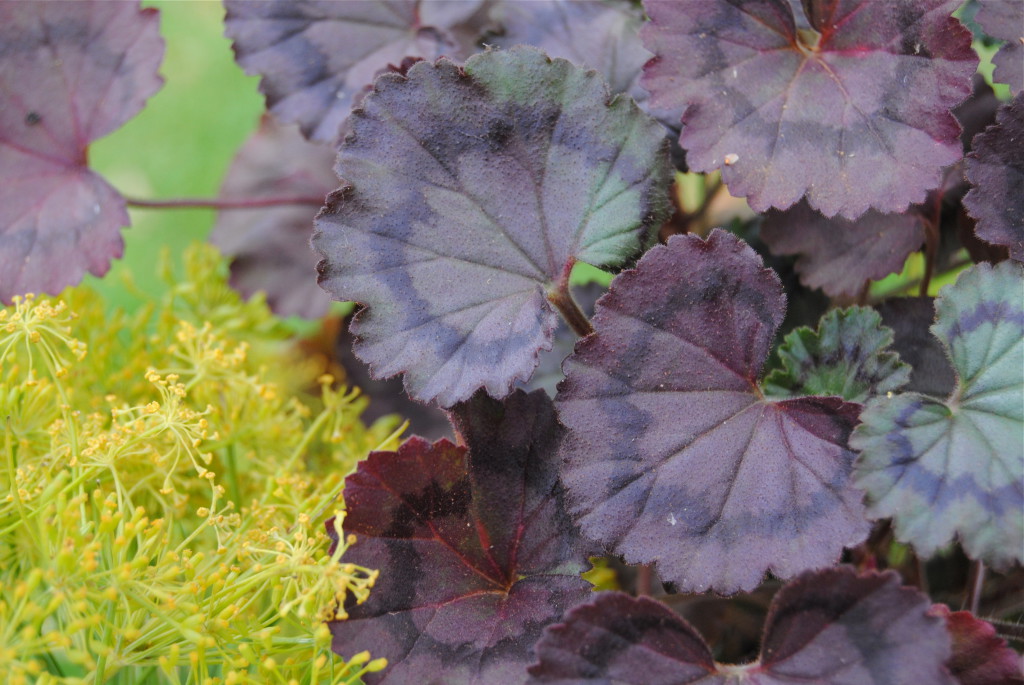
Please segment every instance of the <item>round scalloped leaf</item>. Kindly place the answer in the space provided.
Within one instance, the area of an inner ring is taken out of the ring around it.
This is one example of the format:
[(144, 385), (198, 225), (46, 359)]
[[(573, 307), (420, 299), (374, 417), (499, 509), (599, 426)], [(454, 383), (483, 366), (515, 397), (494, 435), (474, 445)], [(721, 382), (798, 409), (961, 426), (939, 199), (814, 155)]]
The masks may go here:
[(976, 235), (987, 242), (1007, 247), (1011, 258), (1024, 262), (1024, 92), (997, 110), (997, 123), (974, 138), (972, 152), (967, 156), (965, 174), (972, 187), (962, 201), (968, 213), (977, 220)]
[(124, 249), (120, 229), (130, 223), (123, 198), (102, 178), (87, 168), (87, 148), (93, 141), (112, 132), (134, 116), (163, 83), (157, 72), (163, 53), (156, 9), (140, 10), (137, 2), (8, 2), (0, 3), (0, 244), (0, 301), (9, 302), (13, 296), (30, 292), (56, 293), (80, 281), (87, 271), (101, 277)]
[(471, 53), (476, 35), (466, 36), (460, 29), (481, 6), (484, 0), (354, 0), (319, 2), (312, 0), (226, 0), (225, 34), (233, 41), (237, 62), (250, 74), (262, 76), (260, 86), (271, 112), (285, 123), (298, 123), (305, 137), (332, 143), (353, 104), (353, 97), (389, 64), (400, 64), (405, 56), (432, 59), (445, 55), (460, 59)]
[(483, 386), (495, 397), (506, 395), (515, 381), (529, 379), (541, 350), (549, 348), (556, 319), (545, 292), (563, 286), (576, 259), (601, 267), (619, 267), (637, 254), (667, 214), (669, 169), (663, 129), (625, 97), (610, 98), (599, 75), (523, 47), (473, 56), (462, 69), (447, 60), (413, 65), (406, 76), (384, 74), (351, 120), (352, 131), (340, 149), (337, 171), (349, 184), (333, 194), (317, 219), (313, 245), (325, 258), (318, 266), (321, 286), (338, 299), (356, 301), (366, 306), (353, 323), (357, 352), (379, 378), (404, 373), (407, 390), (417, 399), (451, 406)]
[(936, 321), (931, 330), (947, 350), (957, 375), (957, 384), (947, 401), (915, 393), (870, 399), (849, 444), (861, 452), (854, 474), (858, 485), (868, 493), (869, 511), (875, 517), (893, 517), (898, 539), (912, 543), (923, 558), (931, 555), (958, 535), (967, 554), (999, 568), (1021, 560), (1024, 535), (1024, 377), (1024, 266), (1009, 260), (993, 267), (981, 263), (962, 273), (955, 284), (944, 288), (936, 300)]
[(911, 588), (901, 587), (895, 572), (856, 574), (850, 567), (843, 567), (806, 573), (780, 590), (771, 603), (759, 660), (743, 665), (716, 664), (707, 645), (691, 626), (665, 606), (646, 598), (634, 598), (618, 593), (607, 593), (570, 611), (562, 623), (548, 627), (536, 647), (539, 662), (530, 667), (531, 683), (617, 683), (641, 685), (681, 685), (689, 682), (704, 685), (795, 685), (799, 683), (824, 683), (848, 685), (956, 685), (943, 665), (950, 652), (950, 641), (941, 618), (929, 614), (929, 598)]
[(765, 393), (780, 396), (835, 395), (852, 402), (863, 403), (868, 397), (900, 389), (909, 381), (912, 368), (900, 361), (899, 355), (889, 349), (893, 342), (893, 331), (882, 325), (881, 316), (873, 310), (862, 307), (853, 307), (843, 310), (835, 309), (823, 316), (816, 331), (802, 326), (787, 335), (778, 351), (783, 366), (771, 372), (762, 382)]
[(844, 546), (859, 543), (869, 532), (859, 493), (850, 482), (853, 455), (845, 446), (860, 407), (834, 398), (810, 397), (777, 401), (764, 398), (756, 382), (784, 312), (785, 300), (778, 278), (743, 241), (717, 229), (706, 242), (694, 236), (678, 236), (648, 252), (633, 270), (620, 273), (599, 303), (593, 322), (596, 334), (583, 339), (563, 366), (566, 376), (556, 397), (560, 420), (571, 432), (564, 446), (562, 476), (570, 498), (570, 509), (588, 535), (632, 563), (655, 563), (660, 577), (688, 591), (734, 592), (755, 587), (768, 569), (781, 578), (836, 562)]
[(720, 168), (732, 194), (746, 197), (754, 210), (789, 207), (805, 195), (811, 205), (829, 217), (839, 214), (853, 220), (871, 208), (884, 212), (900, 212), (942, 181), (942, 168), (960, 159), (959, 126), (950, 110), (969, 95), (977, 63), (969, 31), (949, 16), (960, 0), (907, 0), (897, 3), (866, 3), (861, 0), (807, 0), (809, 28), (799, 30), (788, 0), (644, 0), (651, 22), (640, 32), (646, 46), (657, 56), (647, 64), (642, 82), (655, 106), (685, 109), (681, 139), (690, 169), (707, 172)]
[(762, 225), (760, 235), (775, 255), (798, 255), (795, 267), (802, 283), (809, 288), (820, 288), (831, 297), (859, 295), (867, 280), (877, 280), (901, 270), (908, 255), (923, 245), (925, 232), (919, 215), (913, 212), (886, 215), (871, 210), (853, 222), (840, 217), (828, 218), (811, 208), (804, 200), (789, 210), (768, 212)]
[(1012, 93), (1020, 93), (1024, 88), (1024, 4), (1018, 0), (977, 0), (979, 8), (975, 16), (977, 22), (988, 35), (1006, 42), (993, 59), (995, 67), (992, 77), (995, 81), (1009, 85)]
[(1024, 685), (1024, 674), (1020, 657), (997, 634), (992, 624), (977, 618), (968, 611), (951, 612), (946, 605), (938, 604), (931, 609), (932, 615), (943, 617), (952, 639), (952, 654), (945, 664), (960, 685)]
[(362, 676), (370, 683), (442, 682), (453, 684), (523, 683), (541, 629), (588, 596), (591, 586), (579, 576), (586, 569), (588, 551), (563, 510), (554, 454), (562, 435), (549, 398), (540, 390), (528, 395), (518, 391), (502, 403), (481, 394), (452, 410), (453, 422), (466, 447), (443, 440), (431, 444), (417, 437), (406, 441), (397, 452), (374, 452), (345, 480), (346, 530), (358, 538), (345, 554), (346, 561), (380, 570), (380, 576), (365, 603), (347, 607), (348, 619), (330, 623), (335, 651), (347, 657), (364, 650), (389, 661), (385, 672)]

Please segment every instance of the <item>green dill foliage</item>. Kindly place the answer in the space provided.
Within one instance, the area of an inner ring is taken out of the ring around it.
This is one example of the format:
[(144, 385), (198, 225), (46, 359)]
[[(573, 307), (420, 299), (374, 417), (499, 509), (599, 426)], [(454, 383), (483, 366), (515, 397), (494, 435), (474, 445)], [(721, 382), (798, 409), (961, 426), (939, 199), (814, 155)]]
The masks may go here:
[(170, 290), (163, 300), (130, 313), (107, 311), (103, 299), (85, 287), (71, 289), (55, 300), (26, 296), (0, 312), (0, 420), (5, 421), (0, 469), (0, 681), (13, 683), (347, 683), (386, 665), (364, 653), (344, 664), (330, 654), (330, 635), (324, 620), (345, 618), (344, 602), (365, 600), (378, 573), (343, 561), (349, 537), (331, 554), (323, 521), (336, 513), (340, 532), (342, 478), (370, 449), (396, 447), (397, 419), (383, 419), (368, 429), (357, 419), (366, 402), (356, 391), (335, 388), (333, 378), (289, 352), (288, 332), (259, 299), (244, 302), (226, 286), (224, 264), (212, 248), (198, 245), (187, 253), (184, 278), (167, 278)]

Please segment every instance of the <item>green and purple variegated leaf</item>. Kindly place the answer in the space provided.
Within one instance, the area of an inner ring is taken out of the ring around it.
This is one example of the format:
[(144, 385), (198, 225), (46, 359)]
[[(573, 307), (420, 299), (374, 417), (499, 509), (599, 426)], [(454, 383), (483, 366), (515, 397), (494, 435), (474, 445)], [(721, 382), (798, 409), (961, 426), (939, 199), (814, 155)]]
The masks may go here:
[(968, 611), (951, 612), (946, 605), (936, 604), (929, 613), (943, 618), (952, 639), (952, 654), (945, 664), (960, 685), (1024, 685), (1024, 673), (1020, 656), (1006, 645), (1006, 641), (999, 637), (991, 624), (976, 617)]
[(352, 327), (359, 340), (355, 350), (379, 378), (404, 373), (407, 390), (414, 398), (450, 406), (483, 387), (494, 397), (504, 396), (516, 381), (529, 379), (542, 349), (549, 349), (556, 320), (546, 292), (563, 285), (577, 259), (599, 267), (619, 267), (640, 253), (667, 214), (669, 170), (662, 127), (626, 97), (611, 98), (599, 75), (525, 47), (476, 55), (461, 68), (445, 59), (411, 66), (407, 76), (384, 74), (351, 120), (351, 132), (340, 149), (337, 170), (348, 184), (332, 195), (317, 220), (313, 243), (324, 258), (319, 266), (321, 286), (337, 298), (365, 304)]
[(974, 18), (988, 35), (1006, 42), (992, 60), (995, 66), (993, 77), (995, 81), (1009, 85), (1012, 93), (1016, 94), (1024, 90), (1024, 4), (1016, 0), (977, 0), (979, 8)]
[(861, 452), (856, 468), (856, 483), (866, 491), (872, 516), (893, 518), (898, 539), (912, 543), (923, 558), (931, 555), (958, 536), (968, 556), (1001, 568), (1022, 560), (1024, 532), (1024, 376), (1024, 266), (1009, 260), (994, 267), (981, 263), (962, 273), (956, 283), (943, 289), (936, 301), (936, 321), (931, 330), (947, 349), (958, 379), (948, 400), (914, 393), (870, 399), (849, 444)]
[(77, 2), (0, 2), (0, 300), (8, 304), (13, 296), (33, 292), (59, 293), (66, 286), (77, 284), (87, 272), (101, 277), (124, 249), (120, 229), (130, 223), (123, 196), (87, 167), (87, 146), (125, 124), (163, 84), (157, 72), (164, 53), (156, 9), (140, 9), (138, 2)]
[(1011, 101), (997, 110), (997, 123), (974, 138), (972, 151), (966, 161), (966, 176), (972, 187), (964, 198), (963, 203), (970, 215), (977, 220), (976, 234), (985, 241), (1008, 248), (1010, 257), (1018, 261), (1024, 261), (1024, 93), (1020, 93)]
[(547, 628), (536, 649), (539, 662), (530, 667), (531, 683), (561, 684), (612, 683), (643, 685), (795, 685), (802, 682), (852, 685), (955, 685), (956, 681), (943, 666), (950, 653), (950, 640), (941, 617), (930, 615), (928, 598), (912, 588), (901, 587), (895, 572), (856, 574), (850, 567), (843, 567), (806, 573), (777, 592), (768, 615), (759, 660), (745, 665), (716, 664), (708, 647), (696, 630), (665, 606), (646, 598), (608, 592), (570, 611), (563, 622)]
[(856, 544), (869, 532), (859, 493), (850, 482), (853, 455), (845, 446), (860, 407), (835, 398), (809, 397), (776, 401), (764, 398), (757, 381), (786, 305), (780, 282), (749, 247), (732, 235), (716, 229), (705, 242), (694, 236), (679, 236), (647, 253), (635, 269), (621, 273), (599, 303), (593, 322), (596, 334), (583, 339), (563, 366), (566, 374), (556, 399), (560, 420), (571, 432), (563, 447), (562, 476), (570, 498), (570, 509), (588, 535), (632, 563), (654, 563), (661, 578), (685, 590), (730, 593), (755, 587), (769, 570), (780, 578), (836, 562), (844, 546)]
[(803, 284), (811, 288), (820, 288), (831, 297), (859, 295), (868, 280), (877, 280), (901, 270), (908, 255), (924, 243), (924, 227), (918, 213), (885, 214), (870, 210), (854, 222), (840, 217), (828, 218), (811, 208), (804, 200), (789, 210), (768, 212), (761, 228), (761, 236), (774, 254), (799, 256), (794, 266)]
[(778, 351), (782, 367), (771, 372), (761, 384), (765, 392), (774, 396), (835, 395), (849, 401), (862, 403), (869, 397), (901, 389), (909, 380), (912, 368), (900, 361), (898, 354), (890, 350), (893, 340), (893, 331), (883, 326), (878, 312), (862, 307), (852, 307), (844, 310), (834, 309), (821, 318), (817, 331), (802, 326), (787, 335)]
[(385, 672), (363, 676), (371, 683), (443, 682), (453, 684), (523, 683), (541, 629), (588, 596), (591, 586), (578, 575), (587, 567), (587, 551), (562, 507), (554, 454), (561, 435), (550, 400), (543, 392), (517, 392), (502, 403), (481, 394), (452, 410), (453, 423), (467, 446), (462, 448), (444, 440), (431, 444), (417, 437), (406, 441), (396, 453), (374, 452), (346, 480), (346, 531), (357, 535), (357, 541), (346, 553), (346, 560), (382, 571), (366, 603), (348, 608), (349, 619), (330, 623), (335, 651), (347, 657), (364, 650), (389, 661)]
[(900, 212), (941, 182), (943, 168), (960, 158), (959, 127), (950, 110), (969, 95), (977, 63), (969, 31), (949, 16), (960, 0), (905, 0), (899, 3), (841, 0), (805, 2), (810, 28), (800, 30), (788, 0), (644, 0), (651, 22), (640, 31), (646, 47), (657, 56), (647, 64), (642, 82), (654, 106), (685, 109), (680, 140), (691, 169), (707, 172), (720, 168), (732, 194), (745, 197), (756, 211), (789, 207), (803, 197), (820, 212), (855, 219), (871, 208), (884, 212)]

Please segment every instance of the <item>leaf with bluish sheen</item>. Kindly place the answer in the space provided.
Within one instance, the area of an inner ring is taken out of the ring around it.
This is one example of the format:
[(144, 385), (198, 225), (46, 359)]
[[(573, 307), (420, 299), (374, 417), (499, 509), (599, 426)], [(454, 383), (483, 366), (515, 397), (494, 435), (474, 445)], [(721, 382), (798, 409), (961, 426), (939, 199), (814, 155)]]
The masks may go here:
[(950, 652), (950, 641), (941, 618), (929, 614), (929, 599), (914, 589), (901, 586), (895, 572), (856, 574), (849, 566), (806, 573), (777, 592), (768, 614), (759, 660), (743, 665), (716, 664), (709, 648), (694, 628), (659, 602), (643, 597), (635, 598), (619, 593), (605, 593), (569, 612), (563, 622), (547, 628), (537, 646), (538, 663), (530, 667), (531, 683), (574, 685), (593, 683), (636, 685), (795, 685), (802, 683), (857, 685), (956, 685), (943, 664)]
[(678, 236), (646, 253), (635, 269), (621, 273), (598, 304), (593, 322), (596, 333), (583, 339), (563, 366), (566, 375), (556, 399), (560, 420), (571, 432), (563, 447), (562, 475), (572, 511), (586, 534), (632, 563), (655, 563), (659, 576), (685, 590), (731, 593), (757, 586), (767, 570), (782, 578), (837, 561), (843, 547), (859, 543), (869, 532), (859, 493), (850, 482), (853, 455), (845, 446), (860, 407), (835, 398), (808, 397), (775, 401), (764, 397), (757, 381), (786, 304), (779, 280), (744, 242), (716, 229), (705, 242), (694, 236)]
[(480, 394), (452, 410), (453, 424), (467, 446), (461, 448), (445, 440), (431, 444), (417, 437), (406, 441), (397, 452), (374, 452), (345, 480), (346, 532), (358, 536), (345, 555), (346, 561), (381, 570), (379, 578), (365, 604), (348, 607), (349, 619), (330, 623), (334, 650), (346, 657), (365, 650), (389, 661), (385, 672), (363, 676), (370, 683), (522, 683), (542, 629), (589, 595), (591, 586), (579, 576), (587, 567), (587, 548), (563, 510), (554, 454), (562, 434), (549, 398), (541, 391), (527, 395), (519, 390), (502, 403)]
[(1006, 42), (992, 60), (995, 66), (993, 80), (1009, 85), (1012, 93), (1020, 93), (1024, 88), (1024, 4), (1016, 0), (977, 0), (979, 7), (975, 20), (988, 35)]
[(899, 355), (889, 349), (893, 341), (893, 331), (881, 325), (881, 317), (876, 311), (862, 307), (852, 307), (844, 310), (834, 309), (821, 319), (817, 331), (802, 327), (788, 334), (778, 351), (782, 367), (771, 372), (763, 381), (762, 388), (768, 394), (779, 396), (835, 395), (852, 402), (862, 403), (869, 397), (900, 389), (909, 381), (911, 368), (899, 360)]
[(916, 393), (871, 399), (849, 444), (861, 452), (855, 471), (857, 485), (867, 492), (870, 513), (876, 517), (893, 517), (897, 539), (913, 544), (921, 558), (927, 558), (958, 536), (967, 555), (1001, 569), (1022, 558), (1024, 533), (1024, 361), (1024, 266), (1008, 260), (994, 267), (981, 263), (963, 272), (955, 284), (944, 287), (936, 301), (936, 321), (931, 330), (947, 350), (957, 375), (957, 386), (945, 401)]
[(158, 31), (158, 15), (155, 9), (140, 9), (137, 2), (80, 2), (0, 2), (0, 300), (8, 304), (13, 296), (33, 292), (59, 293), (66, 286), (77, 284), (87, 271), (101, 277), (124, 249), (120, 229), (130, 223), (123, 196), (87, 167), (88, 145), (125, 124), (163, 84), (157, 71), (163, 55), (163, 44)]
[(929, 613), (945, 619), (947, 628), (952, 638), (952, 654), (945, 664), (960, 685), (1024, 685), (1024, 674), (1020, 657), (997, 635), (993, 625), (966, 611), (951, 612), (946, 605), (936, 604)]
[(445, 60), (412, 65), (407, 76), (384, 74), (352, 118), (352, 130), (340, 149), (337, 170), (347, 184), (333, 194), (317, 219), (313, 245), (325, 257), (319, 266), (321, 286), (337, 298), (365, 304), (353, 325), (357, 353), (379, 378), (405, 373), (406, 388), (414, 398), (450, 406), (483, 387), (494, 397), (506, 395), (514, 382), (530, 378), (541, 350), (550, 348), (556, 318), (546, 294), (564, 285), (575, 260), (613, 269), (635, 257), (667, 215), (669, 170), (662, 127), (624, 97), (611, 98), (599, 75), (525, 47), (474, 55), (463, 68)]
[(971, 48), (970, 32), (949, 15), (960, 4), (959, 0), (905, 0), (899, 3), (845, 0), (807, 2), (810, 29), (800, 30), (787, 0), (644, 0), (650, 21), (640, 33), (646, 47), (657, 56), (646, 66), (642, 85), (650, 91), (653, 106), (685, 109), (680, 142), (692, 170), (709, 172), (720, 168), (732, 194), (745, 197), (755, 210), (790, 207), (802, 197), (823, 214), (854, 219), (873, 208), (881, 212), (901, 212), (941, 181), (943, 168), (960, 158), (959, 127), (950, 110), (969, 95), (978, 58)]

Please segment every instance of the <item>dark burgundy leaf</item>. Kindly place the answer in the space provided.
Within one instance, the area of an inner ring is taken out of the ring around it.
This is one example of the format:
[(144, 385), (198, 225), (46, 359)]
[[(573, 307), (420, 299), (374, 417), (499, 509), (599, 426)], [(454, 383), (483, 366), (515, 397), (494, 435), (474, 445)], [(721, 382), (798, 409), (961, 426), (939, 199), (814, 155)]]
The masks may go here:
[(529, 668), (534, 683), (593, 683), (739, 685), (794, 685), (801, 683), (860, 685), (954, 685), (956, 681), (943, 666), (950, 653), (950, 640), (941, 618), (929, 614), (929, 599), (916, 590), (902, 586), (895, 572), (857, 574), (849, 566), (806, 573), (777, 592), (767, 618), (760, 659), (745, 665), (715, 664), (705, 643), (689, 624), (653, 600), (608, 593), (570, 611), (564, 622), (548, 627), (537, 646), (539, 662)]
[(108, 270), (111, 260), (121, 256), (123, 244), (119, 228), (130, 224), (123, 197), (87, 166), (87, 148), (93, 141), (112, 132), (134, 116), (163, 83), (157, 72), (163, 53), (156, 9), (141, 10), (137, 2), (82, 2), (0, 2), (0, 300), (10, 302), (12, 296), (29, 292), (57, 293), (66, 286), (78, 283), (87, 271), (101, 277)]
[(1024, 262), (1024, 93), (1020, 93), (1011, 101), (997, 110), (997, 123), (974, 138), (972, 151), (966, 162), (966, 175), (972, 187), (963, 200), (965, 208), (977, 221), (976, 232), (979, 237), (991, 243), (1007, 247), (1011, 258)]
[[(317, 207), (294, 205), (221, 212), (209, 240), (231, 258), (231, 285), (247, 297), (262, 290), (272, 310), (279, 315), (318, 318), (326, 314), (331, 300), (316, 284), (316, 257), (309, 246)], [(264, 117), (259, 129), (240, 149), (222, 184), (221, 195), (225, 197), (324, 196), (336, 188), (337, 180), (333, 171), (334, 153), (330, 148), (306, 142), (294, 127), (277, 125), (270, 117)]]
[(323, 0), (226, 0), (226, 35), (233, 40), (237, 61), (248, 73), (262, 75), (261, 86), (271, 112), (285, 123), (298, 123), (305, 137), (333, 143), (343, 120), (349, 115), (354, 95), (390, 64), (399, 65), (406, 56), (433, 59), (442, 55), (463, 59), (472, 51), (473, 34), (468, 42), (459, 27), (480, 11), (484, 0)]
[(859, 295), (867, 280), (878, 280), (891, 273), (900, 271), (908, 255), (924, 243), (924, 227), (917, 212), (885, 215), (871, 210), (853, 222), (839, 217), (828, 219), (803, 201), (791, 209), (784, 211), (773, 210), (767, 213), (760, 235), (774, 253), (782, 255), (799, 255), (795, 267), (806, 287), (820, 288), (830, 297)]
[(691, 170), (710, 171), (720, 168), (732, 194), (746, 197), (754, 209), (787, 208), (804, 196), (821, 213), (855, 219), (871, 208), (884, 212), (900, 212), (940, 182), (943, 168), (960, 158), (959, 127), (950, 110), (968, 95), (977, 63), (969, 31), (949, 16), (960, 0), (907, 0), (897, 3), (841, 0), (806, 2), (811, 28), (799, 30), (787, 0), (645, 0), (651, 22), (640, 32), (646, 47), (657, 55), (645, 68), (643, 84), (650, 92), (653, 106), (685, 109), (681, 139)]
[(904, 389), (908, 392), (916, 392), (946, 397), (952, 390), (955, 383), (955, 373), (943, 346), (928, 330), (935, 320), (933, 297), (915, 297), (911, 298), (890, 298), (875, 306), (882, 318), (882, 323), (894, 331), (893, 348), (912, 369), (909, 382)]
[(546, 294), (562, 286), (576, 259), (601, 267), (619, 267), (637, 255), (667, 214), (668, 167), (662, 128), (627, 98), (611, 98), (599, 75), (523, 46), (474, 56), (461, 68), (445, 59), (412, 65), (406, 77), (385, 73), (352, 119), (352, 131), (339, 150), (338, 169), (348, 184), (332, 195), (317, 220), (313, 246), (326, 258), (319, 265), (321, 285), (337, 298), (367, 305), (355, 320), (356, 352), (379, 378), (405, 373), (405, 385), (414, 398), (450, 406), (484, 386), (493, 397), (506, 395), (514, 382), (529, 379), (541, 350), (549, 348), (556, 319)]
[(946, 663), (948, 669), (961, 685), (1024, 685), (1024, 674), (1021, 669), (1021, 658), (999, 637), (991, 624), (974, 616), (968, 611), (951, 612), (946, 605), (938, 604), (933, 607), (931, 614), (945, 618), (947, 628), (952, 638), (952, 655)]
[(348, 608), (349, 619), (331, 623), (334, 650), (346, 657), (363, 650), (388, 659), (389, 666), (383, 673), (364, 676), (370, 683), (522, 683), (541, 629), (588, 596), (590, 585), (578, 575), (586, 568), (587, 552), (562, 508), (554, 456), (561, 434), (550, 400), (542, 391), (527, 395), (519, 390), (502, 403), (480, 394), (452, 410), (453, 420), (467, 447), (458, 447), (444, 439), (432, 444), (418, 438), (409, 439), (396, 453), (374, 452), (346, 480), (347, 532), (357, 534), (358, 541), (346, 552), (346, 560), (382, 571), (366, 603)]
[(1016, 94), (1024, 90), (1024, 4), (1018, 0), (977, 0), (980, 7), (974, 19), (989, 36), (1007, 41), (994, 58), (995, 69), (993, 76), (995, 81), (1009, 85), (1012, 93)]
[(850, 485), (852, 454), (844, 445), (860, 408), (835, 398), (812, 397), (774, 401), (764, 397), (757, 382), (786, 303), (778, 280), (749, 247), (728, 233), (715, 230), (706, 242), (694, 236), (676, 236), (647, 253), (634, 270), (621, 273), (598, 304), (593, 323), (597, 334), (584, 338), (563, 367), (566, 373), (557, 398), (560, 420), (571, 432), (563, 448), (563, 480), (569, 493), (571, 509), (586, 533), (632, 563), (654, 563), (661, 578), (686, 590), (732, 592), (755, 587), (768, 569), (781, 578), (835, 562), (844, 546), (859, 543), (869, 532), (858, 491)]

